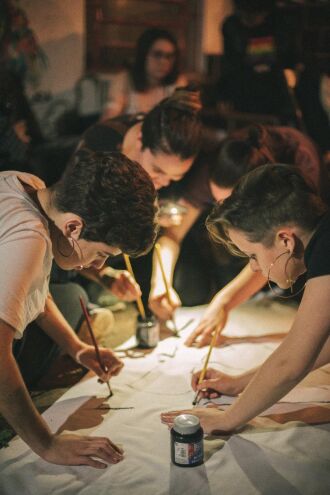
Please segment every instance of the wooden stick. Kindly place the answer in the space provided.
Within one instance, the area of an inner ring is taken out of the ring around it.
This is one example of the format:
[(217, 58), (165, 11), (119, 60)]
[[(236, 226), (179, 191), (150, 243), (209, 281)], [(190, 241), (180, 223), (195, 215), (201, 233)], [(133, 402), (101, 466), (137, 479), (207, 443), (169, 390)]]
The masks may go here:
[[(141, 297), (138, 297), (136, 301), (137, 303), (138, 309), (143, 320), (147, 319), (146, 318), (146, 314), (145, 311)], [(123, 255), (127, 269), (135, 281), (134, 271), (133, 273), (133, 271), (129, 256), (127, 254), (123, 254)]]
[[(218, 334), (222, 326), (218, 326), (213, 335), (206, 358), (203, 368), (199, 377), (198, 384), (201, 384), (204, 379), (211, 354), (212, 350), (215, 345)], [(199, 389), (196, 393), (196, 394), (192, 403), (193, 405), (197, 404), (200, 391)]]
[[(160, 247), (159, 243), (155, 243), (155, 250), (160, 267), (164, 284), (167, 297), (169, 304), (171, 304), (171, 299), (168, 281), (167, 280), (163, 264), (161, 256)], [(172, 316), (171, 320), (173, 324), (174, 330), (173, 328), (173, 332), (175, 336), (179, 336), (179, 334), (175, 321), (174, 316)]]
[[(87, 310), (86, 306), (81, 296), (79, 298), (80, 302), (85, 318), (90, 335), (94, 346), (97, 359), (103, 371), (106, 372), (109, 370), (107, 368), (102, 361), (98, 346), (93, 329), (91, 323), (90, 317)], [(113, 393), (108, 380), (106, 383), (108, 387), (109, 391), (109, 396), (110, 398), (113, 394)]]

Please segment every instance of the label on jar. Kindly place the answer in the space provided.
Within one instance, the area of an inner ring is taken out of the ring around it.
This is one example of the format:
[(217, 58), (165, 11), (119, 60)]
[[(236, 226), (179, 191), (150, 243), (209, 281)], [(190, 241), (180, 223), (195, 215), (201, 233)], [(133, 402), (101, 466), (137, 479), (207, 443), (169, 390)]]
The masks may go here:
[(175, 462), (179, 464), (186, 465), (190, 465), (200, 463), (203, 459), (203, 440), (195, 443), (188, 443), (174, 442), (174, 452)]
[(140, 328), (138, 333), (138, 337), (141, 343), (141, 344), (145, 345), (149, 347), (154, 347), (158, 344), (159, 338), (159, 330), (158, 325), (157, 325), (150, 327)]

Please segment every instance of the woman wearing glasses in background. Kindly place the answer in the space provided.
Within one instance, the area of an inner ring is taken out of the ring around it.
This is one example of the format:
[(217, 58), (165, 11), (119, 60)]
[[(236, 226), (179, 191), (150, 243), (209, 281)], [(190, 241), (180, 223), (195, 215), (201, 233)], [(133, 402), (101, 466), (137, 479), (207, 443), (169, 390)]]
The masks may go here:
[(129, 114), (146, 113), (162, 100), (172, 94), (176, 87), (188, 85), (185, 77), (179, 74), (179, 51), (176, 39), (168, 32), (162, 29), (152, 28), (143, 32), (137, 42), (135, 62), (131, 70), (122, 72), (115, 77), (111, 83), (108, 99), (106, 103), (102, 117), (103, 120), (125, 114)]

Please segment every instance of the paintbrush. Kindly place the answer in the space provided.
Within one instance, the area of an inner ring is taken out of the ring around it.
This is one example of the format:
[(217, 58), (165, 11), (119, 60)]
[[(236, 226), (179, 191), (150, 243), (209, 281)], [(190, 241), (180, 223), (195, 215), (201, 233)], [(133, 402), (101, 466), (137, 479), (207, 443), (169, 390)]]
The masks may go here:
[[(140, 315), (143, 320), (146, 320), (146, 315), (145, 311), (141, 297), (138, 297), (136, 301)], [(127, 254), (123, 254), (124, 259), (125, 261), (126, 267), (129, 272), (135, 281), (136, 280), (134, 274), (130, 260), (129, 256)]]
[[(97, 359), (100, 365), (102, 370), (105, 372), (109, 371), (102, 361), (99, 350), (98, 346), (94, 333), (91, 323), (90, 317), (87, 310), (86, 306), (81, 296), (79, 298), (80, 302), (85, 318), (88, 329), (94, 346)], [(110, 386), (109, 379), (106, 383), (109, 391), (109, 396), (110, 398), (113, 394), (112, 390)]]
[[(160, 267), (164, 284), (166, 292), (167, 298), (170, 305), (171, 303), (171, 299), (169, 287), (164, 268), (161, 256), (160, 247), (159, 243), (155, 243), (155, 250)], [(173, 326), (173, 335), (177, 337), (179, 336), (179, 333), (175, 322), (174, 315), (173, 315), (171, 319)]]
[[(215, 331), (212, 338), (206, 358), (204, 364), (203, 368), (199, 377), (198, 384), (201, 384), (203, 380), (204, 380), (212, 350), (215, 345), (217, 337), (219, 332), (222, 327), (218, 326)], [(198, 399), (200, 391), (199, 389), (196, 393), (196, 394), (192, 403), (194, 406), (198, 403)]]

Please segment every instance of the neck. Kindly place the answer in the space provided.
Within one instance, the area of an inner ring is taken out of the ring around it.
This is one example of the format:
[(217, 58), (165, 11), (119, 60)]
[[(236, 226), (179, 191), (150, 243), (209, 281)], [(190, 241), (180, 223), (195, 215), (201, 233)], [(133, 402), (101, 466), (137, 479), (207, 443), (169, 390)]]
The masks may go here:
[(122, 149), (122, 153), (126, 155), (129, 159), (135, 161), (140, 162), (141, 156), (141, 146), (139, 145), (141, 141), (142, 125), (141, 121), (130, 128), (126, 133), (123, 140)]

